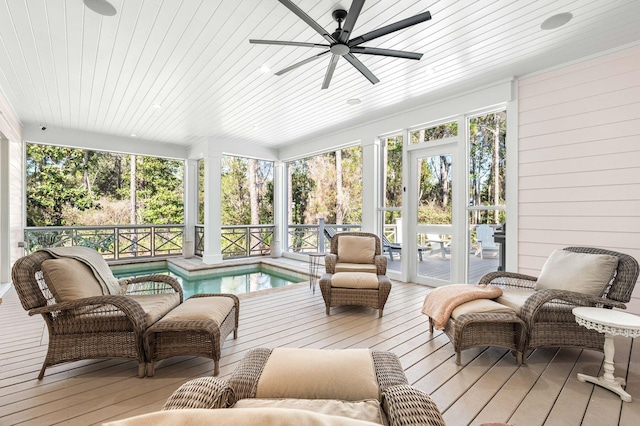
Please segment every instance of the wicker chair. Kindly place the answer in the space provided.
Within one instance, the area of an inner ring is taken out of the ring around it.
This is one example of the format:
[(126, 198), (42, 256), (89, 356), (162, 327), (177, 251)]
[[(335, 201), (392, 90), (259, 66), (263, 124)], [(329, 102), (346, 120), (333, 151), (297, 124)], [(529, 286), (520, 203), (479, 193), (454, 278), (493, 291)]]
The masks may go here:
[(571, 291), (546, 289), (534, 291), (537, 279), (536, 277), (516, 273), (502, 272), (490, 273), (481, 278), (479, 284), (491, 284), (507, 289), (527, 289), (533, 291), (522, 306), (520, 317), (527, 326), (525, 350), (541, 347), (575, 347), (603, 351), (604, 335), (594, 330), (588, 329), (577, 324), (571, 309), (578, 306), (597, 306), (605, 308), (625, 308), (630, 299), (639, 274), (638, 262), (632, 256), (604, 249), (584, 247), (568, 247), (563, 250), (578, 253), (605, 254), (615, 256), (619, 259), (616, 273), (604, 297), (596, 297)]
[[(325, 255), (325, 265), (326, 273), (320, 279), (320, 287), (325, 304), (326, 310), (326, 315), (330, 315), (330, 307), (335, 306), (352, 305), (372, 307), (379, 310), (379, 317), (382, 317), (384, 306), (388, 298), (391, 288), (391, 283), (386, 274), (387, 258), (381, 254), (381, 245), (380, 240), (377, 235), (371, 233), (355, 232), (337, 233), (331, 240), (331, 245), (330, 254)], [(375, 266), (374, 270), (377, 276), (378, 282), (378, 288), (354, 288), (332, 287), (332, 277), (337, 272), (336, 267), (340, 262), (338, 255), (338, 250), (340, 238), (347, 236), (365, 237), (374, 238), (375, 242), (375, 254), (371, 263), (362, 265), (370, 267)]]
[(145, 299), (154, 298), (157, 303), (157, 296), (146, 296), (166, 293), (177, 294), (181, 304), (183, 299), (183, 290), (175, 278), (164, 275), (155, 275), (119, 280), (123, 295), (106, 295), (89, 297), (58, 303), (46, 284), (42, 274), (41, 263), (54, 257), (45, 251), (38, 251), (16, 260), (12, 270), (12, 279), (23, 308), (31, 315), (41, 314), (47, 326), (49, 333), (48, 351), (38, 378), (42, 380), (46, 367), (62, 363), (84, 359), (105, 358), (123, 358), (138, 361), (138, 376), (145, 377), (145, 356), (143, 344), (143, 333), (148, 325), (144, 310), (141, 304), (145, 304)]
[[(256, 398), (258, 381), (273, 350), (265, 348), (255, 348), (247, 353), (227, 382), (213, 377), (205, 377), (194, 379), (184, 384), (172, 394), (165, 404), (163, 410), (171, 410), (193, 408), (207, 409), (232, 407), (239, 399)], [(399, 360), (394, 353), (381, 351), (372, 351), (371, 353), (379, 389), (379, 403), (390, 425), (408, 425), (445, 426), (444, 421), (436, 405), (426, 393), (409, 385)]]

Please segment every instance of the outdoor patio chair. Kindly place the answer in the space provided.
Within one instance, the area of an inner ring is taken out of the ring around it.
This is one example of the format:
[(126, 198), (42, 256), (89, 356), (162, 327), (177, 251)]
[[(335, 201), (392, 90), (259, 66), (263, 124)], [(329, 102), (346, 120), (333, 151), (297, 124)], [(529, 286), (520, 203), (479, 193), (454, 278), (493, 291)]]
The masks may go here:
[(427, 242), (429, 245), (431, 255), (435, 251), (439, 251), (441, 255), (442, 260), (446, 260), (446, 249), (449, 245), (449, 242), (441, 238), (441, 236), (436, 234), (427, 234)]
[[(383, 252), (388, 253), (391, 261), (394, 261), (394, 253), (401, 254), (402, 246), (400, 243), (391, 243), (383, 233), (381, 236), (383, 248)], [(418, 247), (419, 260), (423, 262), (423, 251), (427, 249), (424, 247)]]
[[(331, 350), (299, 348), (256, 348), (248, 351), (227, 381), (208, 376), (190, 380), (177, 389), (168, 399), (161, 412), (151, 413), (147, 419), (165, 420), (169, 423), (191, 421), (195, 424), (219, 421), (234, 422), (238, 424), (312, 424), (335, 425), (370, 424), (443, 426), (444, 421), (438, 408), (428, 394), (410, 385), (397, 356), (391, 352), (354, 349)], [(121, 424), (139, 424), (134, 417), (130, 423), (125, 420)]]
[(379, 317), (382, 317), (384, 307), (391, 289), (391, 283), (386, 274), (387, 259), (381, 253), (381, 247), (380, 240), (375, 234), (359, 232), (344, 232), (335, 234), (331, 241), (331, 252), (325, 256), (325, 265), (326, 273), (320, 278), (320, 287), (326, 307), (326, 314), (329, 315), (331, 306), (354, 305), (371, 307), (379, 310)]
[[(42, 380), (46, 367), (66, 362), (98, 358), (122, 358), (138, 361), (138, 376), (145, 377), (145, 354), (143, 344), (143, 333), (147, 328), (183, 301), (182, 288), (175, 278), (165, 275), (154, 275), (118, 280), (112, 275), (106, 261), (95, 251), (85, 247), (65, 247), (49, 251), (40, 250), (17, 260), (12, 268), (12, 279), (23, 308), (31, 315), (41, 314), (47, 326), (49, 334), (48, 351), (38, 378)], [(102, 271), (102, 277), (110, 281), (106, 291), (101, 285), (96, 271)], [(91, 258), (91, 266), (78, 258)]]
[(484, 255), (484, 250), (491, 251), (498, 251), (499, 249), (498, 245), (495, 243), (493, 233), (494, 235), (494, 230), (489, 225), (483, 224), (479, 224), (476, 229), (477, 247), (475, 254), (477, 256), (479, 255), (482, 260)]
[(604, 249), (587, 247), (568, 247), (552, 253), (543, 267), (538, 277), (508, 272), (495, 272), (485, 275), (478, 283), (499, 286), (503, 291), (503, 295), (496, 299), (498, 303), (512, 307), (525, 324), (527, 332), (525, 349), (532, 349), (540, 347), (573, 347), (603, 351), (604, 335), (595, 330), (585, 328), (576, 322), (572, 309), (578, 306), (595, 306), (608, 309), (615, 308), (625, 308), (630, 299), (639, 274), (639, 268), (637, 260), (626, 254)]

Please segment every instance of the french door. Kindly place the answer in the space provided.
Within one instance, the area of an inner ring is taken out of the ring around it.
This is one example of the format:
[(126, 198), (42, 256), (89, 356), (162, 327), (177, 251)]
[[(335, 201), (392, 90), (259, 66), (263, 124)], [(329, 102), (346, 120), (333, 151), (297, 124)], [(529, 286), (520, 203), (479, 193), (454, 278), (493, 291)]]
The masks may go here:
[(458, 143), (448, 143), (430, 147), (415, 149), (410, 152), (409, 213), (408, 241), (411, 249), (417, 251), (417, 256), (409, 256), (409, 279), (414, 282), (437, 286), (464, 281), (466, 263), (464, 256), (459, 255), (465, 252), (464, 217), (458, 212), (465, 207), (460, 204), (464, 198), (464, 166), (458, 159)]

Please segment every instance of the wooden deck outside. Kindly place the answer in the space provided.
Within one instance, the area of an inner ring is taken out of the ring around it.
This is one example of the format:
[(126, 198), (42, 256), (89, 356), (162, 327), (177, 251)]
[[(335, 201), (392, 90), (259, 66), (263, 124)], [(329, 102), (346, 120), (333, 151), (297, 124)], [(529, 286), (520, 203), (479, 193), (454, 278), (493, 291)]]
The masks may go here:
[[(417, 261), (418, 275), (450, 281), (451, 262), (449, 253), (446, 254), (446, 259), (443, 260), (439, 252), (431, 253), (425, 252), (423, 256), (423, 261)], [(499, 263), (497, 256), (499, 254), (495, 251), (485, 253), (482, 259), (472, 253), (469, 254), (468, 264), (469, 272), (469, 277), (468, 282), (473, 283), (477, 283), (481, 277), (490, 272), (497, 271)], [(388, 258), (387, 263), (388, 270), (399, 272), (401, 267), (401, 256), (394, 253), (394, 261)]]
[[(594, 351), (573, 349), (546, 349), (533, 351), (525, 366), (517, 367), (509, 351), (495, 348), (470, 349), (462, 353), (462, 366), (456, 366), (454, 352), (446, 336), (440, 332), (429, 334), (427, 318), (420, 313), (423, 297), (431, 289), (417, 284), (395, 283), (381, 320), (373, 309), (358, 307), (333, 308), (330, 316), (326, 316), (320, 291), (312, 292), (307, 283), (241, 296), (239, 339), (228, 338), (223, 347), (220, 377), (227, 378), (247, 350), (254, 347), (371, 348), (394, 351), (400, 358), (410, 382), (432, 395), (449, 425), (480, 424), (484, 422), (508, 422), (518, 426), (551, 425), (640, 425), (640, 349), (629, 339), (616, 339), (616, 375), (627, 378), (627, 391), (639, 400), (623, 404), (615, 394), (591, 384), (577, 382), (576, 373), (598, 374), (602, 366), (603, 354)], [(12, 288), (0, 308), (0, 424), (64, 425), (88, 425), (159, 410), (172, 391), (190, 378), (212, 374), (213, 362), (205, 358), (177, 357), (160, 362), (153, 378), (137, 378), (137, 363), (120, 360), (91, 360), (69, 363), (49, 368), (41, 382), (36, 378), (46, 351), (46, 331), (41, 317), (28, 317)]]

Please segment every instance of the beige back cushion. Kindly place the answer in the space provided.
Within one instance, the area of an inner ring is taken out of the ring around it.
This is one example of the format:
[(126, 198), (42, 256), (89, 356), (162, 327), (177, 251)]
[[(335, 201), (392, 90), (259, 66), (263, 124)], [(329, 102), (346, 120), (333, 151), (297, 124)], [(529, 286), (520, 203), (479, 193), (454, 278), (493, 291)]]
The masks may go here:
[(347, 263), (372, 263), (375, 255), (375, 239), (372, 237), (352, 236), (349, 235), (345, 236), (340, 236), (338, 242), (338, 262)]
[(368, 399), (379, 399), (379, 389), (371, 355), (368, 349), (323, 350), (319, 349), (296, 348), (275, 348), (268, 359), (258, 382), (256, 398), (295, 398), (318, 399), (337, 399), (349, 401), (356, 401)]
[(548, 258), (543, 267), (536, 284), (536, 290), (551, 289), (566, 290), (596, 296), (601, 296), (614, 275), (618, 262), (618, 257), (602, 254), (576, 253), (564, 250), (556, 250)]
[(70, 301), (83, 298), (103, 295), (101, 287), (98, 281), (89, 267), (80, 261), (70, 258), (48, 259), (42, 262), (41, 268), (46, 285), (55, 297), (56, 302)]

